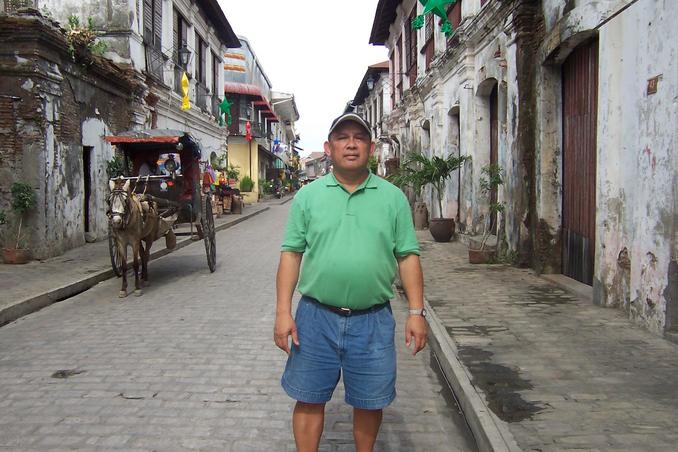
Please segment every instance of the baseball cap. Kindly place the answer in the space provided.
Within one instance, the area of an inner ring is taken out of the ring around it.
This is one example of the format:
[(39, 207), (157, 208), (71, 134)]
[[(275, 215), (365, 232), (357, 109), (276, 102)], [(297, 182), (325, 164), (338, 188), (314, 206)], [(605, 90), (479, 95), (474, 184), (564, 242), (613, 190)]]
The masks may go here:
[(353, 112), (347, 112), (338, 117), (334, 119), (329, 130), (328, 135), (328, 139), (332, 132), (341, 124), (347, 121), (352, 121), (363, 127), (369, 135), (370, 139), (372, 138), (371, 127), (367, 121), (359, 115)]

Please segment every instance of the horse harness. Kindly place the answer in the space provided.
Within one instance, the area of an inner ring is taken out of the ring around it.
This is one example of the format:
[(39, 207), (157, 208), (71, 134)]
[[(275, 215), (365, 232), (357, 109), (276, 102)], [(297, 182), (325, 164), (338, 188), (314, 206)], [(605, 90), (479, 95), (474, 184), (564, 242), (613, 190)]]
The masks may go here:
[[(113, 189), (109, 198), (109, 209), (107, 213), (109, 220), (117, 215), (121, 217), (123, 222), (123, 226), (122, 229), (126, 229), (129, 223), (131, 216), (131, 204), (130, 193), (125, 190), (118, 188)], [(121, 199), (124, 206), (124, 210), (122, 212), (113, 210), (114, 200), (117, 199)]]

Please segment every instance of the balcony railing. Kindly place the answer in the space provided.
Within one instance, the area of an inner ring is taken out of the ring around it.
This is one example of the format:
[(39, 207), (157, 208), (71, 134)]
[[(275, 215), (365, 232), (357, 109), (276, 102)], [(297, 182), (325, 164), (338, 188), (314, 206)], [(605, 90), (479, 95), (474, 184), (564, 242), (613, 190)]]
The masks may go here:
[(211, 109), (213, 116), (217, 118), (220, 116), (221, 112), (219, 107), (220, 103), (220, 100), (215, 93), (211, 97)]
[(205, 85), (201, 83), (196, 83), (196, 98), (195, 103), (200, 109), (204, 111), (208, 111), (208, 103), (209, 91)]
[(174, 70), (174, 89), (177, 94), (179, 94), (179, 96), (183, 96), (182, 90), (181, 87), (181, 80), (183, 72), (183, 68), (182, 68), (177, 65), (175, 65)]
[(146, 69), (147, 74), (157, 81), (164, 84), (164, 78), (163, 74), (165, 59), (160, 50), (155, 48), (150, 45), (145, 45), (145, 49)]

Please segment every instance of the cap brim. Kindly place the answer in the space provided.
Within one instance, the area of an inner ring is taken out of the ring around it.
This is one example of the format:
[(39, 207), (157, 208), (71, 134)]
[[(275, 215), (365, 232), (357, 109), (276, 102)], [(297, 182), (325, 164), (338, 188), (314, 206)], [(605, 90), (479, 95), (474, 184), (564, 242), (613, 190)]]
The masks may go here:
[(371, 140), (372, 136), (371, 128), (368, 123), (359, 115), (355, 113), (347, 113), (334, 120), (332, 125), (328, 133), (328, 137), (342, 124), (348, 121), (354, 122), (358, 124), (365, 129)]

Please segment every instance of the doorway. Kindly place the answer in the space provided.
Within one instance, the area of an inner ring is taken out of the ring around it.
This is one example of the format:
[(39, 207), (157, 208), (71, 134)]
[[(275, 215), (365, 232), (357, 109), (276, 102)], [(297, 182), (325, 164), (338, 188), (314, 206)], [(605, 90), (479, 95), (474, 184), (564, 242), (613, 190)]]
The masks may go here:
[(83, 167), (83, 178), (84, 188), (83, 213), (84, 229), (85, 233), (91, 233), (91, 221), (90, 217), (91, 209), (90, 210), (92, 191), (92, 185), (91, 166), (93, 150), (93, 146), (84, 146), (83, 149), (82, 159)]
[[(498, 164), (498, 142), (499, 138), (498, 117), (499, 108), (498, 101), (498, 83), (495, 83), (490, 94), (489, 100), (490, 112), (490, 165), (495, 166)], [(495, 235), (497, 235), (497, 212), (492, 209), (490, 216), (490, 232)], [(495, 186), (490, 192), (489, 201), (491, 205), (497, 203), (498, 197), (498, 190)]]
[(596, 178), (596, 150), (598, 79), (598, 39), (579, 45), (563, 63), (561, 71), (562, 83), (563, 169), (562, 222), (563, 243), (562, 252), (562, 274), (588, 285), (593, 283), (595, 240)]

